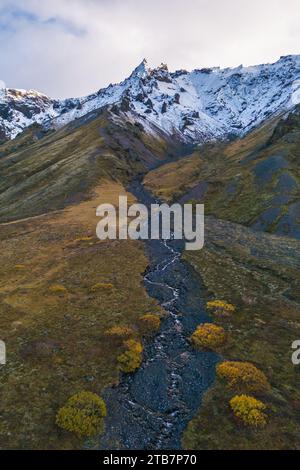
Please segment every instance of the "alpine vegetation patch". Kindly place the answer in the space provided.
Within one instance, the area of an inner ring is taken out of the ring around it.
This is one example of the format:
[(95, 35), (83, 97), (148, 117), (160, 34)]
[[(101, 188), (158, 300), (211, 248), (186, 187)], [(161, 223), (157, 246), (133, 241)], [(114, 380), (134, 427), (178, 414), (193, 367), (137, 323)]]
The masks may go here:
[(140, 239), (145, 240), (149, 239), (156, 240), (160, 239), (165, 240), (175, 239), (179, 240), (184, 239), (186, 250), (200, 250), (204, 245), (204, 204), (185, 204), (182, 206), (176, 203), (170, 206), (167, 204), (151, 204), (150, 210), (143, 204), (137, 203), (133, 204), (128, 207), (127, 196), (119, 196), (119, 205), (117, 208), (111, 204), (102, 204), (97, 207), (96, 215), (102, 219), (97, 223), (96, 232), (97, 236), (100, 240), (111, 239), (132, 239), (136, 240)]

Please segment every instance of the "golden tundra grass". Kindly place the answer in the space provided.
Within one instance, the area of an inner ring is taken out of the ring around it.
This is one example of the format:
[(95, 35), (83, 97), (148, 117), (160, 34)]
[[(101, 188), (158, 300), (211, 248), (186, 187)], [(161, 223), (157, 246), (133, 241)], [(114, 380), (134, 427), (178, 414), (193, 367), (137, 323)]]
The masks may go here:
[[(0, 247), (2, 255), (0, 269), (0, 337), (7, 344), (7, 365), (1, 368), (0, 440), (2, 448), (42, 448), (51, 449), (73, 448), (81, 445), (80, 441), (55, 425), (56, 412), (72, 394), (85, 390), (101, 394), (104, 387), (117, 382), (119, 376), (117, 358), (123, 350), (104, 332), (116, 325), (129, 327), (138, 335), (139, 318), (148, 313), (161, 313), (160, 307), (147, 295), (142, 283), (142, 274), (147, 265), (142, 243), (133, 241), (99, 241), (94, 234), (97, 220), (95, 213), (97, 205), (103, 202), (117, 203), (119, 194), (126, 192), (118, 183), (106, 182), (96, 189), (91, 199), (57, 213), (0, 226)], [(96, 284), (113, 285), (112, 289), (92, 289)], [(129, 194), (129, 202), (134, 201)]]
[(197, 153), (194, 154), (181, 160), (165, 164), (157, 169), (151, 171), (145, 176), (144, 181), (145, 186), (161, 199), (169, 202), (176, 197), (177, 194), (180, 194), (192, 187), (197, 182), (197, 178), (199, 178), (199, 173), (201, 166), (201, 156)]
[[(300, 241), (252, 232), (247, 233), (247, 242), (245, 246), (245, 229), (238, 225), (215, 221), (212, 226), (212, 221), (207, 217), (206, 226), (206, 245), (203, 250), (196, 252), (185, 252), (184, 257), (200, 275), (204, 285), (207, 299), (225, 299), (236, 307), (235, 313), (229, 316), (213, 316), (215, 324), (224, 328), (230, 335), (227, 345), (222, 350), (221, 361), (237, 361), (250, 362), (265, 374), (271, 386), (270, 390), (253, 394), (266, 404), (268, 409), (268, 424), (263, 428), (258, 430), (243, 426), (234, 419), (229, 402), (239, 391), (230, 389), (217, 377), (212, 388), (207, 391), (200, 409), (183, 434), (183, 447), (189, 449), (294, 449), (298, 447), (300, 429), (299, 416), (300, 408), (299, 367), (293, 365), (291, 359), (291, 343), (300, 336), (300, 279), (299, 256), (294, 260), (294, 254), (300, 253)], [(217, 238), (222, 232), (222, 240)]]

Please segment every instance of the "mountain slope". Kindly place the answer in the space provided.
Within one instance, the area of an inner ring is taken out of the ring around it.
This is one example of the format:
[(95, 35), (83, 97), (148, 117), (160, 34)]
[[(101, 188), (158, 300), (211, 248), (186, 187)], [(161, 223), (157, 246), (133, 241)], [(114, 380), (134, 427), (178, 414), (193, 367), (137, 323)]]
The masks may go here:
[(207, 301), (214, 299), (223, 299), (236, 306), (236, 311), (229, 316), (213, 314), (213, 322), (227, 330), (229, 337), (228, 343), (222, 351), (221, 361), (245, 361), (254, 364), (268, 376), (271, 384), (271, 392), (253, 394), (267, 404), (268, 423), (265, 427), (253, 429), (249, 426), (243, 426), (232, 414), (229, 404), (230, 399), (241, 392), (228, 386), (220, 377), (216, 377), (215, 383), (207, 393), (198, 412), (187, 427), (183, 435), (183, 447), (187, 449), (233, 449), (245, 450), (258, 449), (262, 450), (297, 449), (299, 444), (300, 419), (299, 367), (295, 367), (291, 360), (291, 344), (300, 334), (299, 316), (300, 312), (300, 241), (255, 231), (250, 228), (207, 216), (205, 242), (203, 250), (186, 252), (184, 257), (200, 275), (205, 287), (204, 292)]
[(190, 156), (180, 161), (169, 163), (147, 174), (145, 180), (146, 186), (161, 198), (170, 201), (178, 200), (182, 203), (192, 200), (205, 204), (206, 214), (212, 214), (219, 218), (246, 225), (258, 230), (300, 239), (300, 112), (298, 106), (291, 112), (283, 118), (278, 117), (269, 121), (243, 138), (229, 142), (212, 144), (197, 150)]
[[(300, 334), (299, 312), (300, 256), (299, 226), (300, 176), (300, 113), (296, 102), (299, 56), (283, 58), (274, 65), (222, 70), (218, 69), (170, 73), (164, 65), (151, 71), (144, 62), (123, 82), (84, 98), (58, 101), (33, 92), (6, 90), (0, 100), (2, 143), (0, 148), (0, 243), (3, 254), (0, 271), (0, 336), (8, 346), (9, 361), (3, 370), (0, 436), (3, 448), (77, 448), (83, 445), (79, 438), (59, 429), (54, 422), (57, 411), (72, 394), (80, 390), (90, 390), (100, 394), (109, 386), (120, 381), (118, 358), (127, 343), (110, 337), (106, 331), (115, 326), (128, 328), (133, 338), (152, 347), (152, 337), (143, 338), (140, 320), (146, 314), (162, 314), (161, 309), (143, 285), (143, 272), (149, 274), (149, 256), (140, 240), (98, 240), (95, 233), (97, 223), (96, 208), (102, 202), (117, 205), (119, 195), (127, 193), (130, 205), (135, 200), (128, 184), (144, 175), (144, 184), (163, 200), (205, 202), (205, 245), (203, 250), (184, 254), (184, 259), (202, 279), (191, 283), (174, 264), (174, 271), (165, 272), (179, 297), (175, 307), (183, 322), (189, 324), (183, 306), (196, 311), (195, 324), (201, 323), (202, 300), (221, 299), (233, 303), (236, 307), (233, 317), (211, 318), (228, 332), (228, 343), (222, 353), (225, 359), (251, 361), (266, 374), (272, 390), (261, 397), (267, 404), (268, 425), (260, 430), (244, 428), (232, 415), (228, 403), (232, 394), (218, 379), (182, 437), (185, 448), (298, 448), (300, 400), (298, 373), (291, 361), (291, 344)], [(159, 366), (163, 378), (158, 388), (156, 368), (150, 377), (163, 410), (177, 420), (179, 415), (159, 393), (162, 388), (180, 400), (186, 392), (197, 398), (184, 364), (192, 365), (189, 342), (184, 350), (160, 329), (154, 350), (163, 340), (171, 357), (167, 369)], [(147, 381), (141, 380), (138, 393), (148, 398)], [(153, 248), (154, 259), (163, 267), (161, 248)], [(160, 409), (149, 407), (151, 415), (167, 417)], [(140, 422), (130, 431), (140, 437)], [(154, 270), (156, 285), (161, 288), (158, 270)], [(169, 297), (162, 293), (163, 305), (168, 308)], [(184, 330), (176, 323), (176, 330), (182, 336)], [(180, 367), (174, 370), (173, 358)], [(125, 418), (118, 414), (119, 425)], [(167, 314), (165, 329), (170, 326)]]
[(111, 85), (83, 98), (74, 98), (63, 100), (54, 100), (34, 91), (5, 89), (0, 91), (0, 139), (13, 138), (24, 129), (34, 123), (39, 123), (47, 128), (52, 127), (56, 128), (85, 115), (90, 112), (106, 106), (113, 106), (115, 112), (124, 112), (130, 120), (132, 113), (139, 116), (141, 122), (154, 124), (170, 135), (175, 135), (184, 141), (203, 142), (223, 138), (232, 135), (242, 135), (254, 128), (270, 116), (289, 109), (299, 102), (300, 56), (285, 56), (275, 63), (249, 67), (199, 69), (189, 72), (182, 70), (170, 74), (165, 64), (155, 69), (150, 69), (145, 60), (133, 71), (129, 78), (118, 84)]
[(0, 146), (0, 221), (5, 222), (63, 208), (71, 203), (75, 203), (90, 196), (94, 188), (100, 181), (111, 180), (126, 183), (138, 173), (143, 172), (171, 154), (175, 152), (174, 143), (164, 134), (152, 127), (155, 136), (147, 134), (141, 126), (117, 118), (109, 112), (99, 110), (77, 120), (56, 131), (43, 132), (39, 126), (31, 127), (15, 139)]

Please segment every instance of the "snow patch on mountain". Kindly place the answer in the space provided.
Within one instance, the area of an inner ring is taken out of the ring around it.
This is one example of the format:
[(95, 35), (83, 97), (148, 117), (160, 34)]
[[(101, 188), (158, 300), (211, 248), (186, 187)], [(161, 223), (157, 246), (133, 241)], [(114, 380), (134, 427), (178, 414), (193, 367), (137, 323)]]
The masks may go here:
[(25, 128), (34, 123), (50, 126), (59, 127), (102, 107), (111, 106), (113, 112), (121, 113), (131, 120), (137, 117), (142, 122), (147, 123), (150, 129), (152, 124), (170, 135), (176, 135), (185, 141), (201, 142), (218, 139), (231, 135), (243, 135), (271, 116), (290, 109), (294, 106), (295, 85), (300, 79), (300, 55), (283, 57), (275, 63), (246, 67), (241, 66), (234, 68), (206, 68), (189, 72), (182, 70), (170, 73), (165, 63), (154, 69), (150, 69), (145, 60), (136, 68), (128, 78), (119, 84), (111, 85), (85, 97), (62, 100), (54, 100), (40, 93), (32, 91), (5, 89), (0, 91), (0, 138), (13, 138)]

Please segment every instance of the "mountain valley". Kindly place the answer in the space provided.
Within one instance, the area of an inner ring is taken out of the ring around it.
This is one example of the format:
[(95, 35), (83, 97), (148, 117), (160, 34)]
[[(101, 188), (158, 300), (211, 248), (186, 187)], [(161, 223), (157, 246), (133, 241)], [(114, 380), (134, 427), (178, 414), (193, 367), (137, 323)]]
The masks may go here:
[[(37, 92), (11, 89), (0, 90), (0, 242), (2, 256), (0, 270), (0, 338), (6, 342), (8, 359), (0, 385), (2, 392), (0, 435), (3, 448), (107, 448), (111, 445), (125, 449), (132, 443), (141, 449), (147, 445), (147, 424), (153, 448), (169, 448), (170, 442), (182, 449), (295, 449), (299, 447), (300, 417), (299, 369), (291, 363), (291, 343), (300, 336), (300, 113), (297, 97), (300, 74), (300, 56), (286, 56), (275, 63), (261, 66), (169, 72), (165, 64), (151, 70), (144, 60), (127, 79), (83, 98), (53, 100)], [(158, 199), (164, 202), (201, 203), (205, 205), (205, 244), (202, 251), (186, 252), (171, 244), (169, 252), (165, 246), (137, 240), (97, 240), (96, 235), (96, 207), (103, 202), (117, 204), (119, 194), (126, 194), (131, 202)], [(234, 394), (215, 373), (215, 364), (224, 361), (247, 361), (256, 365), (268, 378), (271, 388), (257, 395), (267, 406), (268, 423), (261, 429), (246, 427), (233, 417), (228, 403)], [(61, 429), (55, 424), (56, 413), (69, 396), (82, 390), (89, 390), (106, 397), (112, 390), (104, 436), (86, 440)], [(118, 359), (125, 345), (106, 332), (117, 326), (131, 331), (130, 339), (142, 344), (144, 361), (133, 374), (121, 373)], [(204, 321), (221, 326), (228, 334), (228, 343), (218, 351), (195, 351), (190, 339), (193, 329)], [(217, 317), (206, 308), (206, 303), (218, 299), (228, 302), (236, 307), (232, 317)], [(155, 314), (161, 321), (161, 329), (147, 336), (141, 328), (141, 317)], [(128, 395), (136, 400), (135, 412), (128, 415)], [(131, 436), (121, 442), (123, 424), (127, 430), (132, 425)], [(167, 407), (165, 397), (171, 393), (177, 408)], [(165, 292), (170, 286), (177, 295), (172, 304)], [(162, 269), (169, 260), (176, 252), (170, 268)], [(163, 283), (163, 289), (153, 286), (150, 282)], [(154, 390), (164, 398), (158, 404)], [(165, 369), (154, 367), (157, 360)], [(139, 422), (146, 416), (143, 430)], [(169, 422), (176, 440), (168, 430)]]

